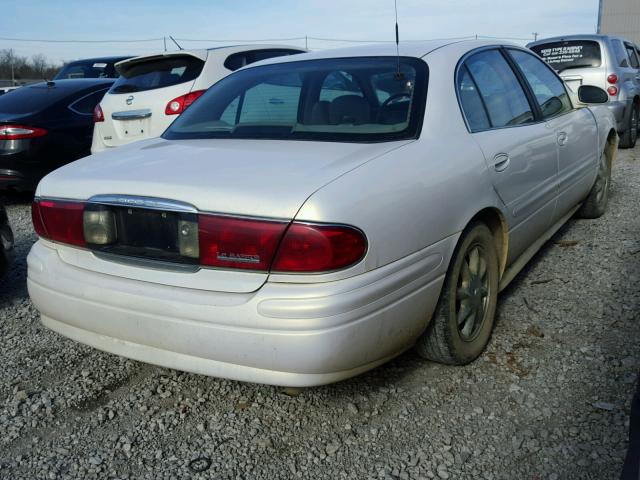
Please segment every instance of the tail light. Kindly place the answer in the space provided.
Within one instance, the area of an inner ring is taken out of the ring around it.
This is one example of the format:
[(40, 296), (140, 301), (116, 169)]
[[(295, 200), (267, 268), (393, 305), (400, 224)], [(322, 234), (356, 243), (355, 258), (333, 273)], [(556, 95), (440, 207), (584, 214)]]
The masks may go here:
[(83, 216), (84, 204), (79, 202), (61, 201), (55, 200), (34, 200), (32, 207), (32, 218), (34, 222), (34, 228), (39, 235), (50, 240), (77, 246), (86, 246), (83, 229)]
[(615, 74), (610, 74), (607, 78), (607, 82), (610, 84), (614, 85), (617, 84), (618, 80), (618, 76)]
[(287, 231), (282, 241), (271, 270), (282, 272), (323, 272), (341, 269), (356, 263), (364, 256), (367, 246), (366, 238), (361, 231), (352, 227), (340, 225), (336, 226), (299, 223), (293, 222)]
[[(367, 239), (359, 229), (344, 225), (330, 225), (272, 220), (251, 219), (219, 215), (199, 214), (191, 220), (179, 220), (178, 225), (178, 248), (181, 256), (196, 259), (196, 263), (207, 267), (290, 273), (319, 273), (343, 269), (356, 263), (362, 259), (367, 249)], [(108, 207), (78, 202), (36, 199), (32, 206), (32, 218), (35, 231), (40, 237), (76, 246), (93, 246), (108, 245), (117, 241), (116, 222)]]
[(35, 127), (12, 124), (0, 126), (0, 140), (14, 140), (34, 138), (47, 135), (47, 130)]
[(204, 94), (206, 90), (199, 90), (197, 91), (193, 91), (172, 100), (168, 103), (165, 109), (165, 115), (178, 115), (182, 113), (198, 98), (203, 94)]
[(607, 92), (608, 92), (610, 96), (616, 96), (618, 93), (618, 88), (615, 86), (610, 86), (609, 88), (608, 86)]
[(104, 114), (100, 104), (97, 104), (94, 108), (93, 113), (93, 117), (94, 123), (104, 122), (105, 118), (104, 119)]

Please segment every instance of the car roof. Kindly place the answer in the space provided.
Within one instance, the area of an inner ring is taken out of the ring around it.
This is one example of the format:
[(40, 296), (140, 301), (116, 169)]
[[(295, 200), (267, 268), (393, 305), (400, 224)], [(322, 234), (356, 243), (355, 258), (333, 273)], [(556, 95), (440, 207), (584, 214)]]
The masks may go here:
[(76, 98), (84, 94), (88, 94), (98, 90), (102, 87), (106, 90), (110, 85), (114, 83), (115, 79), (67, 79), (48, 82), (42, 82), (21, 87), (8, 94), (0, 95), (0, 121), (12, 120), (18, 116), (23, 116), (43, 111), (63, 100)]
[[(251, 68), (255, 66), (270, 64), (322, 59), (360, 57), (396, 56), (397, 52), (395, 42), (359, 45), (359, 46), (316, 51), (298, 54), (294, 56), (276, 57), (250, 64), (242, 68)], [(477, 48), (500, 45), (521, 47), (520, 45), (510, 42), (505, 42), (493, 40), (463, 40), (404, 41), (400, 43), (398, 48), (400, 56), (422, 58), (434, 51), (443, 48), (451, 48), (452, 52), (463, 53)]]
[(579, 40), (586, 40), (597, 41), (609, 39), (618, 39), (629, 43), (633, 43), (632, 41), (624, 37), (614, 35), (594, 34), (570, 34), (572, 35), (567, 35), (544, 38), (534, 42), (527, 44), (529, 48), (537, 45), (549, 43), (562, 41)]
[(297, 50), (304, 51), (304, 48), (290, 45), (272, 44), (242, 44), (240, 45), (235, 45), (215, 47), (204, 49), (187, 49), (150, 54), (129, 58), (117, 63), (116, 66), (118, 67), (127, 62), (137, 63), (149, 59), (154, 59), (178, 55), (190, 55), (205, 61), (210, 54), (221, 55), (226, 55), (251, 50), (278, 49)]

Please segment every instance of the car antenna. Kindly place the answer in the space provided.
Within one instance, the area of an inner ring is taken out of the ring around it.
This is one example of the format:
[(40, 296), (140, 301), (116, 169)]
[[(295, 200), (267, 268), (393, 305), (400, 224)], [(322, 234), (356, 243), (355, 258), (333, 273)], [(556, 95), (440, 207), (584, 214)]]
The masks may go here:
[(183, 50), (183, 49), (178, 43), (172, 36), (169, 36), (169, 37), (176, 45), (179, 49), (179, 50)]
[(394, 0), (395, 16), (395, 39), (396, 43), (397, 65), (397, 70), (395, 76), (396, 80), (403, 80), (403, 74), (401, 73), (400, 66), (399, 43), (399, 32), (398, 17), (397, 4), (397, 0)]

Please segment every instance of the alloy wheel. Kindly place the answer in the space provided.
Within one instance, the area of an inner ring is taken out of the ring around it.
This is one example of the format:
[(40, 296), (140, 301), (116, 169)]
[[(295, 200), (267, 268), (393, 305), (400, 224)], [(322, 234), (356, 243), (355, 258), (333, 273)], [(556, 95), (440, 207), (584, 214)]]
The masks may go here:
[(472, 244), (467, 251), (461, 266), (456, 293), (456, 320), (460, 337), (465, 341), (472, 341), (480, 330), (486, 315), (490, 290), (486, 255), (482, 246), (478, 244)]

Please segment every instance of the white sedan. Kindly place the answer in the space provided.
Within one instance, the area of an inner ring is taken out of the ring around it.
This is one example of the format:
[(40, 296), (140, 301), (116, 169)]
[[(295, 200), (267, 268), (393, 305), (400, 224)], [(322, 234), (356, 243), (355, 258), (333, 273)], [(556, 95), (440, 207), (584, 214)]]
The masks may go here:
[(372, 46), (275, 58), (239, 70), (214, 85), (159, 138), (147, 140), (75, 162), (48, 175), (40, 183), (33, 206), (33, 223), (40, 238), (28, 255), (28, 289), (45, 325), (68, 337), (103, 350), (150, 363), (220, 377), (287, 386), (307, 386), (335, 382), (371, 369), (414, 346), (426, 358), (449, 364), (466, 364), (482, 354), (492, 332), (498, 294), (543, 244), (572, 215), (595, 218), (606, 210), (611, 166), (618, 147), (614, 119), (606, 107), (585, 104), (607, 102), (606, 91), (584, 85), (574, 97), (553, 70), (531, 52), (514, 45), (471, 41), (403, 44), (398, 58), (392, 46)]
[(94, 110), (94, 128), (91, 152), (95, 153), (135, 141), (160, 136), (173, 121), (214, 83), (237, 69), (260, 60), (304, 52), (299, 48), (277, 45), (241, 45), (198, 50), (182, 50), (132, 58), (121, 61), (116, 64), (119, 77)]

